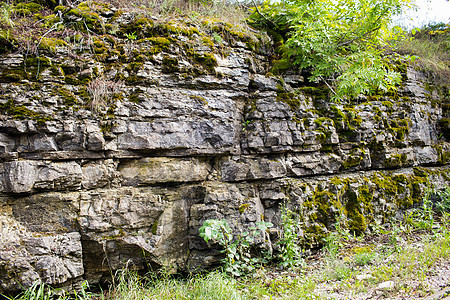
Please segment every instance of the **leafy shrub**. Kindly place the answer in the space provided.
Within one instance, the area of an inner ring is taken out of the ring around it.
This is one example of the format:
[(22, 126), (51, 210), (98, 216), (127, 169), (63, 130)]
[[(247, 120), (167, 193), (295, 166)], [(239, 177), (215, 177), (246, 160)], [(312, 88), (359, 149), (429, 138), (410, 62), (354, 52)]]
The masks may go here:
[[(251, 17), (251, 22), (259, 27), (267, 29), (272, 34), (279, 45), (279, 51), (282, 55), (281, 61), (288, 61), (301, 68), (311, 71), (310, 81), (320, 81), (325, 82), (333, 93), (332, 99), (337, 100), (354, 97), (360, 94), (368, 94), (394, 91), (401, 78), (400, 74), (395, 70), (385, 50), (391, 40), (396, 39), (404, 33), (401, 29), (390, 30), (389, 25), (392, 16), (399, 13), (406, 2), (402, 0), (379, 1), (375, 0), (340, 0), (336, 1), (326, 0), (309, 1), (305, 0), (294, 1), (268, 2), (263, 6), (258, 8)], [(392, 55), (392, 59), (397, 57)]]
[(304, 266), (304, 261), (302, 257), (303, 251), (299, 244), (299, 233), (301, 230), (298, 220), (296, 220), (292, 211), (285, 207), (283, 207), (282, 216), (281, 231), (281, 237), (277, 244), (280, 246), (280, 252), (279, 256), (281, 260), (280, 265), (286, 268), (293, 269)]
[(230, 227), (226, 220), (222, 219), (222, 220), (211, 219), (205, 221), (199, 231), (199, 235), (208, 243), (210, 240), (217, 243), (224, 248), (221, 253), (225, 253), (224, 264), (225, 262), (224, 271), (234, 276), (240, 276), (245, 274), (254, 270), (257, 263), (261, 262), (261, 258), (255, 257), (251, 257), (250, 251), (250, 247), (254, 240), (259, 235), (263, 235), (267, 229), (273, 226), (270, 222), (257, 222), (255, 227), (250, 227), (249, 230), (239, 234), (234, 238)]

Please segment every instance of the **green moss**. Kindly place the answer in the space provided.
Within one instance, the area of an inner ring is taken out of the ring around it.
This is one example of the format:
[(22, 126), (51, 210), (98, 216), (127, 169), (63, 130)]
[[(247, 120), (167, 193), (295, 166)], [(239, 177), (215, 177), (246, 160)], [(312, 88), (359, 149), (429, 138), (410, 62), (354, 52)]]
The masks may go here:
[(70, 91), (62, 87), (60, 87), (59, 89), (58, 87), (57, 94), (60, 96), (64, 99), (64, 104), (67, 106), (72, 106), (77, 104), (78, 102), (78, 101), (74, 94)]
[(41, 43), (39, 45), (40, 48), (44, 50), (47, 50), (54, 53), (56, 52), (57, 48), (62, 47), (68, 47), (68, 44), (63, 40), (56, 38), (45, 37), (41, 39)]
[(385, 165), (390, 168), (396, 168), (404, 166), (407, 160), (407, 155), (405, 154), (396, 154), (392, 155), (386, 159)]
[(274, 60), (272, 63), (271, 73), (278, 75), (281, 74), (292, 67), (292, 63), (289, 58), (283, 58), (279, 60)]
[(64, 78), (65, 83), (73, 85), (79, 85), (80, 83), (80, 81), (76, 75), (65, 75)]
[(372, 182), (377, 186), (378, 190), (383, 192), (390, 196), (390, 197), (395, 196), (398, 194), (397, 185), (395, 181), (393, 181), (391, 177), (386, 175), (382, 173), (375, 173), (371, 178), (371, 182)]
[(331, 137), (332, 133), (333, 121), (329, 118), (325, 117), (321, 117), (314, 120), (314, 124), (315, 124), (317, 128), (316, 130), (321, 134), (317, 137), (319, 137), (320, 141), (322, 144), (322, 148), (329, 138)]
[(42, 124), (48, 121), (52, 120), (52, 118), (48, 116), (44, 116), (41, 114), (29, 109), (23, 105), (16, 105), (13, 100), (10, 100), (5, 103), (0, 103), (0, 110), (1, 114), (8, 115), (15, 119), (23, 120), (24, 119), (29, 119), (37, 121), (38, 124)]
[(207, 100), (203, 97), (195, 95), (190, 95), (189, 97), (192, 99), (204, 104), (205, 105), (209, 104), (208, 103)]
[(342, 168), (345, 170), (349, 169), (353, 167), (359, 166), (359, 165), (363, 160), (365, 155), (365, 151), (362, 149), (353, 149), (349, 154), (347, 158), (343, 163)]
[(321, 99), (328, 100), (329, 98), (329, 91), (327, 87), (321, 86), (317, 86), (319, 87), (302, 87), (298, 89), (304, 94), (313, 98), (314, 99)]
[(158, 225), (158, 221), (156, 219), (155, 221), (152, 225), (151, 230), (152, 234), (155, 235), (157, 234)]
[(151, 54), (156, 54), (162, 51), (167, 50), (171, 43), (172, 43), (168, 38), (162, 37), (151, 37), (147, 38), (141, 39), (136, 42), (139, 44), (148, 43), (150, 42), (154, 47), (150, 50)]
[(41, 10), (41, 5), (38, 5), (40, 4), (33, 2), (25, 3), (21, 2), (23, 3), (18, 3), (13, 9), (14, 13), (18, 14), (19, 15), (31, 15), (31, 14), (39, 12), (40, 8)]
[(361, 118), (356, 110), (350, 107), (346, 107), (342, 110), (335, 105), (331, 105), (330, 110), (326, 112), (330, 117), (333, 121), (335, 127), (339, 136), (341, 141), (345, 142), (349, 142), (354, 141), (355, 137), (357, 136), (356, 132), (359, 126), (362, 122), (362, 118)]
[(443, 134), (443, 135), (447, 141), (450, 141), (450, 118), (441, 118), (438, 123), (441, 129), (441, 131)]
[(105, 119), (100, 123), (100, 128), (102, 133), (111, 133), (113, 128), (115, 127), (115, 125), (111, 120)]
[(1, 74), (0, 75), (0, 82), (4, 82), (9, 83), (14, 82), (18, 82), (24, 79), (26, 79), (30, 77), (28, 73), (27, 73), (22, 69), (14, 69), (12, 70), (2, 70)]
[(385, 118), (382, 119), (384, 127), (390, 132), (397, 141), (403, 141), (406, 137), (406, 136), (409, 132), (409, 126), (410, 120), (406, 118), (404, 119), (390, 119), (388, 120)]
[(167, 73), (171, 73), (179, 71), (178, 63), (178, 59), (177, 58), (168, 56), (164, 56), (162, 61), (163, 67), (163, 72)]
[(312, 208), (317, 210), (317, 219), (314, 220), (326, 225), (330, 224), (336, 221), (333, 213), (331, 213), (330, 209), (333, 205), (336, 206), (337, 202), (336, 195), (332, 193), (328, 190), (322, 190), (319, 186), (314, 192), (312, 202), (308, 205), (312, 205), (311, 209)]
[(281, 92), (283, 93), (278, 92), (277, 95), (276, 100), (280, 102), (284, 102), (284, 103), (288, 104), (292, 111), (297, 111), (299, 108), (301, 104), (300, 100), (294, 93), (288, 92)]
[(316, 223), (307, 227), (305, 231), (304, 243), (304, 247), (308, 249), (312, 248), (316, 248), (318, 246), (323, 246), (326, 238), (328, 234), (327, 228), (322, 224), (318, 223)]
[(108, 52), (108, 48), (109, 48), (108, 44), (103, 41), (97, 37), (94, 37), (93, 40), (93, 50), (95, 54), (100, 55), (98, 54), (103, 54)]
[(436, 149), (438, 156), (438, 161), (436, 161), (440, 164), (448, 164), (446, 163), (450, 162), (450, 151), (447, 150), (443, 148), (443, 146), (439, 144), (435, 145), (432, 145), (433, 148)]
[(203, 36), (202, 39), (202, 43), (207, 46), (208, 46), (212, 49), (214, 49), (214, 45), (215, 47), (214, 43), (211, 38), (207, 36)]
[(393, 104), (391, 101), (383, 101), (382, 104), (383, 105), (386, 107), (391, 108), (392, 108)]
[(105, 34), (105, 28), (104, 23), (100, 15), (108, 10), (108, 4), (94, 1), (86, 1), (80, 3), (75, 7), (70, 8), (64, 11), (65, 16), (69, 17), (74, 20), (69, 24), (72, 29), (91, 34), (93, 32), (99, 34)]
[(245, 210), (249, 208), (250, 206), (250, 204), (246, 203), (239, 206), (239, 213), (242, 214), (246, 211)]
[(182, 29), (182, 28), (177, 26), (172, 23), (168, 23), (166, 24), (158, 24), (157, 29), (161, 32), (165, 34), (177, 34), (181, 33)]
[(133, 62), (129, 64), (128, 64), (126, 68), (125, 69), (130, 72), (135, 73), (136, 73), (140, 70), (142, 69), (143, 65), (143, 63), (141, 62)]
[(213, 53), (204, 53), (202, 54), (195, 51), (193, 49), (187, 48), (186, 51), (188, 55), (192, 58), (195, 63), (199, 64), (209, 71), (214, 71), (214, 69), (217, 65), (217, 60), (214, 55)]
[(130, 102), (136, 103), (137, 104), (143, 101), (143, 98), (139, 96), (141, 95), (145, 92), (138, 88), (135, 88), (130, 94), (128, 98)]
[(82, 86), (84, 87), (79, 88), (79, 90), (74, 93), (79, 96), (84, 103), (90, 103), (91, 99), (91, 97), (89, 93), (86, 88), (86, 87)]
[(361, 214), (361, 209), (360, 202), (357, 195), (355, 191), (349, 190), (346, 194), (347, 202), (345, 206), (348, 222), (348, 226), (350, 231), (358, 235), (364, 233), (367, 229), (367, 224), (366, 219), (362, 213)]

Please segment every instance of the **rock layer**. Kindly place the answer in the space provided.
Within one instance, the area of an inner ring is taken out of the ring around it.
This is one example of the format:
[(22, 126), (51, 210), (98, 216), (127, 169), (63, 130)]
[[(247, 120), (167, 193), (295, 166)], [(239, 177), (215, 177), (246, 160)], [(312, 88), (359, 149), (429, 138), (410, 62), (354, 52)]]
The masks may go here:
[[(165, 32), (172, 44), (149, 57), (137, 57), (156, 44), (151, 38), (134, 43), (116, 37), (117, 45), (100, 58), (86, 52), (83, 63), (71, 57), (59, 58), (65, 49), (45, 52), (40, 76), (15, 80), (4, 75), (21, 69), (26, 57), (20, 54), (3, 54), (0, 58), (1, 115), (0, 122), (0, 292), (16, 291), (38, 279), (50, 284), (68, 286), (85, 279), (96, 284), (118, 269), (127, 266), (142, 270), (163, 265), (173, 271), (193, 271), (216, 265), (220, 256), (217, 248), (212, 249), (198, 237), (198, 229), (205, 219), (226, 218), (236, 234), (262, 220), (275, 223), (269, 240), (275, 241), (280, 228), (282, 207), (292, 209), (301, 225), (302, 245), (307, 248), (320, 247), (323, 238), (341, 217), (352, 232), (361, 233), (401, 215), (402, 211), (420, 203), (425, 189), (430, 183), (439, 189), (448, 184), (449, 144), (442, 135), (438, 123), (444, 116), (439, 96), (425, 89), (427, 77), (409, 67), (404, 75), (404, 82), (395, 96), (361, 97), (345, 104), (330, 103), (323, 89), (306, 85), (302, 76), (294, 74), (276, 77), (269, 74), (270, 45), (260, 43), (255, 46), (236, 37), (224, 39), (221, 45), (227, 51), (226, 55), (203, 45), (201, 37), (212, 32), (186, 34)], [(120, 90), (97, 108), (92, 105), (95, 89), (89, 93), (83, 78), (100, 85), (106, 82), (120, 85)], [(123, 27), (130, 21), (123, 16), (113, 20)], [(200, 62), (210, 58), (210, 65)], [(259, 246), (270, 241), (258, 241)], [(115, 49), (122, 58), (116, 58)]]

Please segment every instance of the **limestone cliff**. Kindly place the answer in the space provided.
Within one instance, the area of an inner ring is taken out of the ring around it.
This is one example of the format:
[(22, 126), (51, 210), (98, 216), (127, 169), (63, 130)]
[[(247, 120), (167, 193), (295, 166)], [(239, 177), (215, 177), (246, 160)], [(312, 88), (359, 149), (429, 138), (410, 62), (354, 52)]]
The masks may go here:
[[(279, 228), (281, 206), (285, 205), (298, 214), (304, 247), (318, 247), (339, 216), (344, 216), (351, 231), (361, 233), (388, 221), (406, 209), (420, 203), (425, 188), (431, 183), (438, 189), (448, 184), (449, 144), (438, 124), (446, 112), (442, 111), (444, 96), (431, 89), (426, 77), (414, 68), (404, 69), (404, 82), (395, 96), (361, 96), (350, 103), (335, 104), (328, 101), (326, 89), (308, 85), (300, 74), (290, 72), (276, 77), (270, 74), (271, 42), (261, 33), (237, 30), (228, 24), (212, 21), (199, 28), (185, 23), (161, 23), (136, 15), (103, 7), (97, 12), (105, 31), (89, 36), (90, 42), (83, 42), (84, 34), (66, 39), (43, 38), (39, 54), (31, 55), (13, 50), (11, 45), (1, 48), (0, 69), (0, 292), (17, 290), (40, 278), (46, 283), (67, 286), (85, 279), (95, 283), (126, 265), (139, 269), (166, 266), (175, 271), (196, 270), (217, 264), (219, 249), (211, 249), (198, 236), (198, 229), (205, 219), (226, 218), (237, 233), (263, 219), (276, 224), (270, 235), (273, 245)], [(60, 19), (77, 24), (76, 12), (60, 6)]]

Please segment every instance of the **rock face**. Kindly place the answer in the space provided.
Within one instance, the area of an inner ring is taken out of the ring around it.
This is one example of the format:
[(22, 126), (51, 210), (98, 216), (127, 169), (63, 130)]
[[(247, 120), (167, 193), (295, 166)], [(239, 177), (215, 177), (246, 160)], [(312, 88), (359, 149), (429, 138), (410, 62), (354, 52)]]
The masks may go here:
[[(271, 239), (276, 241), (283, 206), (292, 209), (301, 225), (302, 246), (311, 248), (320, 246), (323, 238), (341, 217), (352, 232), (361, 233), (401, 215), (402, 210), (419, 204), (428, 182), (439, 188), (448, 185), (449, 142), (445, 141), (437, 122), (445, 116), (439, 96), (424, 89), (426, 77), (411, 68), (406, 71), (403, 85), (395, 96), (361, 97), (350, 103), (330, 103), (323, 88), (304, 85), (301, 75), (287, 75), (283, 77), (268, 76), (270, 47), (253, 36), (234, 36), (222, 30), (221, 52), (202, 43), (210, 32), (158, 31), (169, 43), (154, 49), (162, 41), (146, 31), (157, 26), (148, 24), (138, 29), (140, 41), (132, 42), (118, 36), (114, 42), (97, 41), (106, 49), (97, 56), (84, 51), (82, 61), (64, 54), (64, 47), (43, 52), (39, 76), (12, 77), (7, 74), (21, 74), (26, 56), (19, 54), (1, 54), (0, 59), (0, 214), (0, 293), (16, 291), (38, 279), (50, 284), (68, 287), (86, 278), (93, 284), (109, 276), (111, 272), (128, 265), (138, 269), (165, 266), (174, 271), (194, 271), (214, 265), (219, 258), (217, 249), (212, 249), (198, 237), (198, 229), (205, 219), (226, 218), (236, 233), (262, 220), (274, 223)], [(96, 106), (93, 100), (98, 87), (113, 84), (120, 86), (116, 92), (104, 96), (104, 102)], [(125, 13), (119, 17), (104, 17), (121, 28), (137, 25)], [(34, 65), (26, 69), (33, 73)]]

